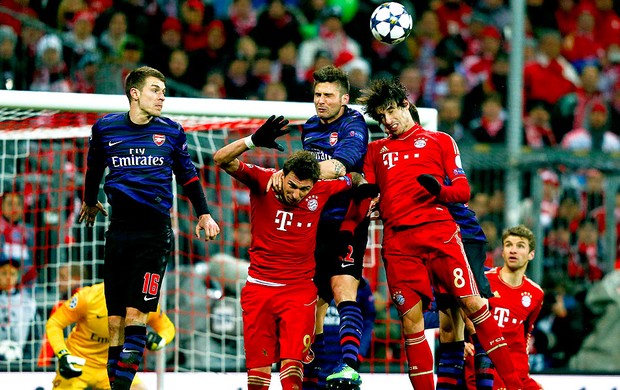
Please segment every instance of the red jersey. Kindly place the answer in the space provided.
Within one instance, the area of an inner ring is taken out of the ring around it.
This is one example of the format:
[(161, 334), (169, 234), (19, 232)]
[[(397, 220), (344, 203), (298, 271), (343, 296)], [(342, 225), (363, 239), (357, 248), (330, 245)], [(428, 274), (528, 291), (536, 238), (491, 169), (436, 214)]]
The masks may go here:
[[(380, 212), (385, 228), (389, 228), (419, 225), (430, 222), (453, 220), (447, 208), (439, 202), (457, 202), (466, 203), (469, 199), (469, 185), (461, 164), (459, 148), (452, 137), (442, 132), (428, 131), (416, 125), (405, 133), (396, 137), (390, 137), (369, 143), (364, 165), (364, 173), (367, 181), (378, 185), (380, 189)], [(436, 197), (427, 192), (415, 179), (422, 174), (431, 174), (441, 183), (447, 178), (452, 182), (452, 186), (443, 186), (440, 195)]]
[(496, 267), (486, 272), (494, 297), (489, 299), (490, 310), (496, 320), (501, 331), (508, 344), (511, 356), (516, 372), (521, 379), (529, 376), (528, 345), (530, 334), (534, 327), (535, 321), (539, 314), (542, 307), (544, 293), (540, 286), (525, 276), (520, 286), (514, 287), (507, 284), (500, 278), (501, 267)]
[(352, 185), (350, 176), (332, 180), (319, 180), (308, 194), (297, 205), (289, 205), (280, 200), (279, 196), (272, 190), (265, 192), (268, 181), (275, 170), (241, 162), (238, 170), (230, 174), (250, 188), (251, 225), (252, 240), (249, 251), (250, 263), (248, 275), (259, 283), (268, 284), (272, 283), (291, 284), (312, 279), (315, 272), (315, 263), (314, 254), (319, 217), (329, 197), (334, 194), (350, 189)]

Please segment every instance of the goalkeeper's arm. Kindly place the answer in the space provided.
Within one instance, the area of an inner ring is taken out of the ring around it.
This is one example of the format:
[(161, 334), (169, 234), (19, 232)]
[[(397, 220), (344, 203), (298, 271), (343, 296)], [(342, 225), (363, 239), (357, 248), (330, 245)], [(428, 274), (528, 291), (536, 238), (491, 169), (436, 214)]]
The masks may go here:
[(147, 323), (153, 330), (148, 333), (147, 338), (147, 343), (146, 345), (149, 350), (156, 351), (161, 349), (168, 344), (174, 339), (176, 331), (174, 325), (167, 315), (158, 307), (157, 311), (149, 313)]
[(64, 350), (59, 351), (57, 355), (59, 364), (58, 365), (59, 374), (64, 378), (69, 379), (77, 377), (82, 374), (82, 368), (87, 360), (78, 356), (71, 355), (67, 349), (62, 349)]

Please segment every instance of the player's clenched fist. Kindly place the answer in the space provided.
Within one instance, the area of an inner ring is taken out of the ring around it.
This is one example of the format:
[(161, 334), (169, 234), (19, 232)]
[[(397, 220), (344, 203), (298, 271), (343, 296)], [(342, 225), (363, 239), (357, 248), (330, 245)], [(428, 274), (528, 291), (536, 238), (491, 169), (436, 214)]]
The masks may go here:
[(213, 219), (210, 214), (204, 214), (199, 216), (199, 219), (195, 229), (195, 234), (197, 238), (200, 238), (200, 231), (204, 229), (205, 235), (205, 241), (209, 241), (215, 239), (218, 234), (220, 233), (220, 229), (216, 222)]

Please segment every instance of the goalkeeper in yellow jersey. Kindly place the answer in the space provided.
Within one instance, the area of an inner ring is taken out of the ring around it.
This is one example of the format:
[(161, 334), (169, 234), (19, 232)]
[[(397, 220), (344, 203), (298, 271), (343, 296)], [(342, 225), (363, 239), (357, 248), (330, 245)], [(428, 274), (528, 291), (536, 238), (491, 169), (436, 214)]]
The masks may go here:
[[(107, 371), (107, 360), (109, 339), (108, 326), (108, 318), (104, 293), (104, 284), (100, 283), (82, 288), (52, 314), (48, 320), (46, 326), (47, 337), (58, 359), (58, 365), (57, 374), (53, 381), (53, 389), (111, 389)], [(149, 350), (160, 350), (175, 337), (175, 327), (158, 305), (156, 312), (149, 313), (147, 323), (154, 331), (149, 332), (146, 345)], [(131, 390), (142, 390), (146, 389), (137, 375), (132, 382)], [(63, 333), (64, 328), (76, 323), (66, 340)]]

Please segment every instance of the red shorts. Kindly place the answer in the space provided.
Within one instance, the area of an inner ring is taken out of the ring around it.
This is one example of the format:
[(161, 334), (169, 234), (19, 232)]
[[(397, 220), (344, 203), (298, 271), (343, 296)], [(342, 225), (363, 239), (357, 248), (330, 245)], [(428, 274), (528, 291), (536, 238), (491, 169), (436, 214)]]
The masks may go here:
[[(523, 386), (522, 389), (525, 390), (543, 390), (543, 387), (541, 385), (528, 375), (526, 377), (520, 376), (521, 381)], [(494, 373), (494, 381), (493, 390), (504, 390), (507, 388), (495, 370)]]
[(310, 279), (307, 283), (280, 287), (272, 287), (249, 282), (243, 287), (241, 295), (241, 307), (243, 312), (244, 346), (246, 357), (246, 365), (247, 369), (269, 366), (284, 359), (290, 359), (302, 361), (306, 355), (314, 339), (315, 318), (317, 297), (317, 288)]
[(443, 294), (455, 297), (465, 297), (479, 294), (476, 283), (465, 253), (458, 227), (455, 222), (443, 222), (424, 225), (421, 229), (424, 234), (418, 235), (419, 249), (425, 256), (425, 263), (430, 275), (433, 288), (436, 295)]
[(407, 229), (400, 231), (384, 231), (384, 238), (382, 244), (382, 256), (386, 272), (387, 282), (390, 292), (390, 296), (401, 316), (410, 310), (421, 299), (425, 310), (433, 299), (433, 294), (429, 277), (420, 252), (417, 248), (419, 240), (414, 229)]

